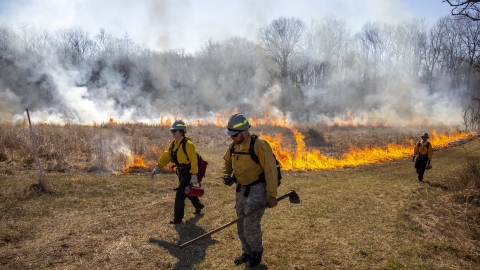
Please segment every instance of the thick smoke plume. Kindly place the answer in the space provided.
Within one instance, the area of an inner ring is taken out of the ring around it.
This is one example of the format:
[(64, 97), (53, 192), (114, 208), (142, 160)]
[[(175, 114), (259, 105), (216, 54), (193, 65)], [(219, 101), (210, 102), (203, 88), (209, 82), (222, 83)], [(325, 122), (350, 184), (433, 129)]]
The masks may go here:
[[(164, 117), (182, 118), (188, 121), (215, 121), (219, 114), (226, 117), (234, 111), (240, 111), (250, 117), (271, 117), (286, 118), (289, 123), (343, 122), (350, 121), (360, 125), (463, 125), (462, 115), (478, 88), (479, 76), (471, 67), (475, 64), (457, 60), (468, 57), (469, 48), (454, 51), (448, 50), (461, 45), (462, 33), (456, 30), (465, 23), (444, 18), (429, 29), (421, 19), (398, 25), (368, 23), (358, 32), (353, 34), (341, 19), (330, 15), (308, 26), (294, 18), (281, 18), (258, 30), (258, 40), (254, 42), (238, 37), (216, 42), (209, 41), (194, 54), (187, 54), (181, 49), (163, 52), (153, 51), (137, 44), (126, 35), (121, 38), (111, 36), (102, 29), (93, 36), (79, 28), (66, 29), (51, 33), (34, 29), (19, 31), (7, 25), (0, 26), (0, 121), (15, 122), (25, 118), (25, 107), (30, 109), (33, 122), (90, 124), (108, 122), (111, 118), (118, 122), (140, 122), (156, 124)], [(276, 27), (283, 22), (285, 27), (299, 27), (301, 34), (289, 53), (281, 60), (272, 48), (286, 49), (283, 43), (269, 38), (278, 33)], [(470, 23), (468, 27), (478, 27), (478, 23)]]

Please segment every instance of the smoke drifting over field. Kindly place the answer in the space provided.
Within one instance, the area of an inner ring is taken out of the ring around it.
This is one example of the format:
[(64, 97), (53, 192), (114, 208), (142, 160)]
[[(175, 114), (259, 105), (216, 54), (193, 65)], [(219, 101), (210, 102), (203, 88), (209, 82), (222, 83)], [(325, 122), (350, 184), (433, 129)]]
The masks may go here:
[[(122, 79), (107, 71), (99, 79), (105, 83), (101, 88), (90, 89), (86, 86), (77, 86), (90, 70), (73, 72), (46, 70), (34, 70), (39, 73), (30, 76), (51, 76), (49, 80), (32, 85), (27, 81), (17, 81), (15, 86), (1, 87), (0, 116), (1, 121), (16, 121), (25, 117), (25, 108), (30, 108), (33, 122), (64, 123), (75, 123), (86, 124), (108, 122), (110, 117), (119, 122), (134, 122), (157, 123), (162, 115), (176, 115), (189, 120), (214, 118), (217, 113), (230, 113), (236, 108), (247, 115), (261, 117), (266, 113), (274, 117), (287, 117), (288, 122), (317, 122), (350, 121), (347, 112), (351, 113), (355, 123), (364, 124), (416, 125), (421, 124), (461, 124), (461, 97), (429, 93), (427, 86), (417, 83), (399, 84), (393, 81), (386, 85), (379, 94), (366, 96), (364, 100), (352, 99), (347, 90), (344, 96), (350, 100), (344, 100), (340, 97), (326, 97), (326, 90), (306, 88), (302, 89), (305, 99), (293, 97), (290, 104), (282, 106), (280, 102), (283, 87), (277, 84), (269, 87), (265, 93), (248, 92), (244, 90), (232, 91), (230, 99), (223, 97), (220, 89), (214, 89), (212, 84), (206, 85), (191, 96), (177, 96), (174, 92), (166, 93), (165, 98), (157, 98), (141, 91), (141, 82), (137, 85), (125, 85), (121, 83)], [(344, 108), (338, 114), (326, 113), (322, 110), (336, 104)], [(17, 86), (23, 90), (13, 89)], [(31, 77), (32, 82), (37, 79)]]
[[(4, 49), (0, 63), (0, 121), (15, 122), (25, 118), (25, 108), (29, 108), (33, 122), (90, 124), (108, 122), (111, 117), (118, 122), (141, 122), (154, 124), (159, 122), (162, 116), (172, 116), (192, 122), (197, 120), (212, 121), (219, 114), (226, 116), (237, 110), (251, 117), (285, 117), (289, 123), (344, 122), (352, 121), (356, 124), (401, 125), (458, 125), (462, 123), (461, 110), (467, 99), (462, 91), (452, 88), (451, 81), (440, 73), (430, 77), (430, 83), (423, 83), (425, 78), (421, 76), (408, 76), (409, 70), (398, 70), (402, 63), (379, 64), (373, 68), (359, 56), (362, 52), (358, 42), (360, 33), (351, 36), (344, 44), (351, 44), (335, 57), (343, 63), (338, 67), (323, 59), (305, 58), (309, 53), (292, 55), (291, 70), (316, 69), (303, 63), (320, 62), (323, 69), (322, 75), (311, 75), (307, 72), (290, 75), (287, 79), (278, 77), (278, 65), (255, 43), (239, 38), (208, 44), (194, 55), (185, 54), (181, 51), (155, 52), (137, 45), (127, 38), (117, 39), (103, 33), (103, 42), (100, 33), (90, 37), (79, 29), (66, 29), (63, 36), (59, 33), (51, 33), (41, 42), (28, 41), (22, 44), (22, 36), (7, 26), (2, 27)], [(83, 51), (67, 42), (71, 37), (90, 42), (90, 46)], [(24, 33), (25, 37), (40, 37), (39, 32)], [(298, 78), (304, 75), (315, 79), (302, 82)]]

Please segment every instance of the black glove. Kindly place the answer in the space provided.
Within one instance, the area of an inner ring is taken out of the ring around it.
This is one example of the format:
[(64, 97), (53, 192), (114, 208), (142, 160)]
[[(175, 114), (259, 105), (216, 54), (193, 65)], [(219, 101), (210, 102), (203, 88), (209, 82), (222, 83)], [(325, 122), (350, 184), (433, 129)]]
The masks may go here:
[(415, 160), (415, 156), (412, 157), (412, 162), (416, 161)]
[(429, 160), (428, 159), (427, 164), (430, 165), (431, 161)]
[(231, 186), (234, 182), (234, 181), (229, 175), (225, 175), (223, 178), (223, 183), (228, 186)]

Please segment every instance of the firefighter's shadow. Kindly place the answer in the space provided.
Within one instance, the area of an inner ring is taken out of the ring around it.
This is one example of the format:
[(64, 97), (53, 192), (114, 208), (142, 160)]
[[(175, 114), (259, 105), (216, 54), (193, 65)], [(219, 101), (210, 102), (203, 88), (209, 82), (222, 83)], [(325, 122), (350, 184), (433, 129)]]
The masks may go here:
[(180, 249), (179, 244), (182, 244), (206, 233), (204, 229), (196, 225), (196, 224), (203, 215), (197, 215), (184, 223), (174, 225), (180, 237), (179, 243), (177, 244), (154, 238), (150, 238), (149, 242), (153, 244), (166, 249), (170, 254), (178, 259), (178, 261), (172, 269), (195, 269), (195, 264), (203, 262), (205, 259), (206, 250), (209, 246), (218, 243), (209, 236), (208, 236), (190, 245)]
[(424, 181), (424, 183), (428, 184), (430, 186), (435, 188), (439, 188), (443, 190), (448, 190), (448, 186), (446, 186), (440, 183), (436, 183), (428, 181)]

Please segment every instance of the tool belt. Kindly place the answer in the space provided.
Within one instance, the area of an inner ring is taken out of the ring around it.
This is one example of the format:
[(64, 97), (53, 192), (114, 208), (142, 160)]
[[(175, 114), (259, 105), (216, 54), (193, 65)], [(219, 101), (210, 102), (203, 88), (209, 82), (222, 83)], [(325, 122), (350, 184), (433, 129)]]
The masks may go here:
[(418, 158), (416, 159), (419, 160), (423, 160), (428, 159), (428, 154), (424, 155), (419, 154)]
[(191, 167), (191, 165), (189, 164), (178, 164), (177, 167), (178, 170), (183, 169), (190, 169)]
[(172, 169), (178, 176), (179, 172), (177, 171), (182, 170), (190, 170), (191, 166), (191, 164), (177, 164), (172, 167)]
[(239, 193), (242, 186), (246, 186), (243, 196), (246, 197), (248, 197), (250, 191), (250, 187), (254, 185), (262, 183), (266, 183), (266, 181), (264, 177), (263, 179), (259, 179), (255, 181), (250, 184), (246, 185), (242, 185), (237, 182), (236, 192)]

